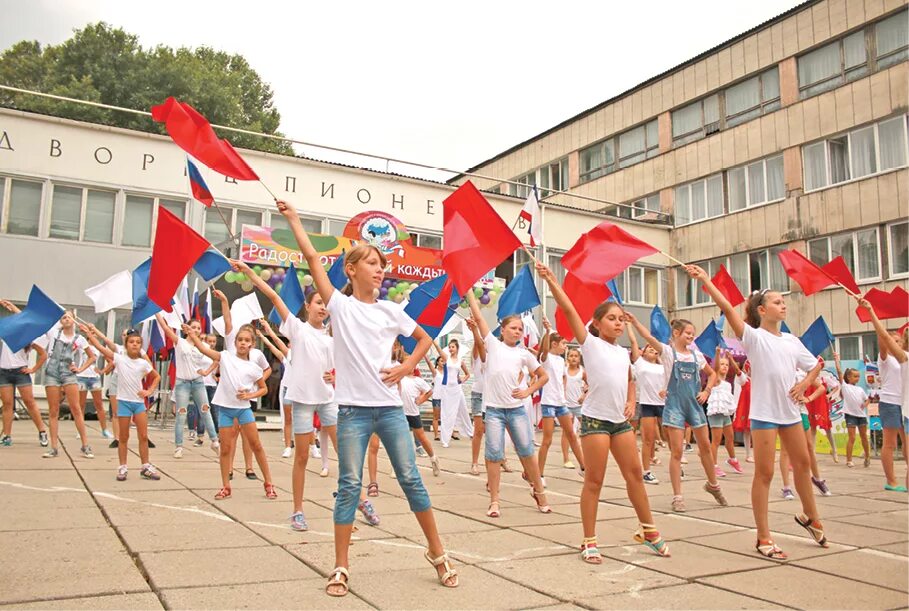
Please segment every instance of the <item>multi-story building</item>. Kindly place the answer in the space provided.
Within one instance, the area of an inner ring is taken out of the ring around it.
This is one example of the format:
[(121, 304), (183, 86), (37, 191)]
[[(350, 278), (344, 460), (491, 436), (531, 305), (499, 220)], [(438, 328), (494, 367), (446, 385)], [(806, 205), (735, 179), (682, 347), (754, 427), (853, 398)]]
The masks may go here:
[[(712, 274), (724, 263), (744, 294), (766, 287), (788, 293), (789, 326), (798, 334), (820, 314), (829, 322), (844, 359), (877, 352), (874, 334), (854, 316), (855, 302), (839, 287), (806, 298), (786, 276), (776, 255), (781, 249), (796, 248), (821, 265), (841, 254), (864, 292), (876, 285), (887, 290), (909, 278), (909, 183), (907, 179), (907, 111), (909, 107), (909, 18), (904, 0), (811, 0), (477, 165), (451, 181), (458, 184), (470, 176), (480, 188), (521, 197), (535, 184), (551, 204), (625, 218), (639, 232), (649, 223), (668, 227), (673, 258), (701, 264)], [(627, 301), (639, 305), (661, 304), (701, 328), (719, 312), (678, 267), (660, 256), (629, 269), (620, 280)], [(548, 247), (548, 262), (558, 270), (562, 251)]]

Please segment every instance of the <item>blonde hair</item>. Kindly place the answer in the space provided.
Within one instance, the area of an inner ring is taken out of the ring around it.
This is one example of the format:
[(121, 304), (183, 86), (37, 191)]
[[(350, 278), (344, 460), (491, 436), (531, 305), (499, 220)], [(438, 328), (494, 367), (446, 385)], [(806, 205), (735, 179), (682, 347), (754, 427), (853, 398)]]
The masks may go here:
[(342, 293), (346, 295), (353, 295), (353, 288), (350, 282), (350, 275), (347, 270), (348, 266), (353, 266), (361, 260), (366, 258), (373, 252), (377, 254), (384, 270), (388, 263), (387, 257), (376, 246), (367, 243), (359, 243), (344, 255), (344, 273), (348, 280), (347, 285), (343, 288)]

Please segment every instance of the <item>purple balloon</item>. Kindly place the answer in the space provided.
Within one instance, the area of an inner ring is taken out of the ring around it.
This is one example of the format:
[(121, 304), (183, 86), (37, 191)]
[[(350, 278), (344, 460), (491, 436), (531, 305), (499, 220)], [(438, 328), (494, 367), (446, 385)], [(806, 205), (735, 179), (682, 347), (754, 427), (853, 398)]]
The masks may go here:
[(485, 305), (489, 304), (490, 300), (490, 296), (487, 294), (483, 294), (480, 298), (479, 300), (481, 304)]
[[(384, 298), (387, 296), (388, 292), (388, 288), (384, 286), (380, 289), (380, 298)], [(385, 282), (384, 280), (383, 283)]]

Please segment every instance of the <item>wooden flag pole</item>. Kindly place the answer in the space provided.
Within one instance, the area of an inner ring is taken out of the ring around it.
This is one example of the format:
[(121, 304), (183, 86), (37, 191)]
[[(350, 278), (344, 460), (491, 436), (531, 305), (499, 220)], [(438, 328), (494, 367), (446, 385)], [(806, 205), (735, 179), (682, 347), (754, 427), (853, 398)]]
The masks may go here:
[(213, 198), (212, 204), (216, 209), (222, 221), (225, 225), (227, 229), (229, 235), (232, 241), (238, 241), (235, 235), (233, 232), (231, 227), (223, 213), (217, 203)]
[(265, 189), (271, 196), (274, 200), (275, 202), (279, 201), (277, 197), (261, 179), (257, 180)]
[(671, 261), (677, 264), (682, 266), (686, 266), (687, 264), (673, 257), (667, 253), (663, 251), (657, 251)]

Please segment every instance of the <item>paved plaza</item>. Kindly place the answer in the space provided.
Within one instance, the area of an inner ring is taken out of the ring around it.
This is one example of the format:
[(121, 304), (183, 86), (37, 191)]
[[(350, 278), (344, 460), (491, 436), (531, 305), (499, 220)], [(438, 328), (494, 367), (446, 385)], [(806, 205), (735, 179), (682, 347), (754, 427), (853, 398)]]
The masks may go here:
[(182, 460), (172, 458), (172, 432), (152, 427), (152, 459), (163, 475), (159, 483), (140, 479), (137, 454), (131, 453), (129, 480), (115, 482), (116, 451), (107, 448), (94, 421), (89, 424), (95, 460), (80, 458), (73, 422), (61, 423), (62, 453), (57, 460), (44, 459), (31, 423), (19, 421), (14, 428), (14, 445), (0, 451), (0, 606), (22, 608), (113, 609), (180, 608), (443, 609), (675, 609), (792, 608), (895, 609), (909, 605), (909, 535), (906, 494), (883, 492), (880, 464), (850, 469), (823, 456), (820, 463), (834, 496), (818, 499), (831, 545), (826, 551), (812, 542), (792, 519), (799, 503), (777, 498), (779, 484), (775, 481), (770, 520), (776, 541), (791, 555), (786, 564), (761, 558), (755, 553), (749, 492), (751, 476), (730, 474), (722, 482), (731, 507), (719, 508), (703, 490), (694, 454), (685, 485), (688, 513), (671, 514), (666, 449), (659, 453), (664, 463), (653, 470), (663, 483), (648, 488), (657, 524), (671, 546), (672, 558), (661, 558), (630, 539), (637, 525), (616, 466), (610, 465), (601, 498), (598, 533), (604, 563), (599, 566), (584, 565), (577, 550), (581, 537), (578, 503), (580, 477), (557, 462), (547, 470), (550, 515), (539, 514), (518, 472), (503, 475), (502, 518), (486, 518), (485, 478), (469, 475), (469, 439), (441, 450), (443, 475), (433, 478), (427, 459), (419, 459), (443, 539), (461, 574), (461, 588), (442, 589), (424, 556), (421, 534), (385, 458), (380, 454), (380, 497), (373, 499), (382, 521), (376, 528), (359, 521), (351, 552), (351, 593), (338, 600), (323, 593), (327, 575), (333, 567), (331, 507), (336, 463), (329, 478), (318, 477), (318, 460), (311, 460), (306, 482), (308, 533), (289, 529), (291, 459), (282, 459), (279, 432), (262, 432), (280, 498), (267, 501), (260, 481), (245, 480), (239, 456), (232, 499), (218, 502), (213, 497), (220, 485), (216, 455), (210, 448), (187, 448)]

